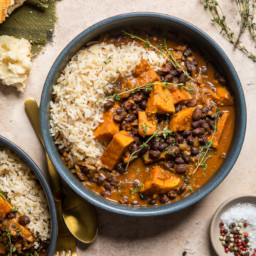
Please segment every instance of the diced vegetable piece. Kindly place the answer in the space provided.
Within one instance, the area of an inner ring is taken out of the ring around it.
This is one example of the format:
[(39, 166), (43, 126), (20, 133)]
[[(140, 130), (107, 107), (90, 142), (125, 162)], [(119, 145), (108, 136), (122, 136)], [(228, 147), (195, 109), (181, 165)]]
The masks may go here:
[(12, 206), (5, 200), (4, 199), (1, 195), (0, 198), (0, 219), (4, 220), (3, 219), (7, 216), (6, 215), (12, 211)]
[(154, 162), (157, 161), (158, 161), (165, 158), (166, 154), (166, 152), (162, 152), (159, 158), (155, 159), (150, 158), (149, 156), (149, 152), (146, 152), (142, 157), (145, 164), (149, 164)]
[[(217, 125), (217, 129), (212, 140), (213, 142), (212, 148), (213, 146), (213, 148), (217, 148), (219, 144), (220, 139), (222, 135), (227, 121), (229, 116), (229, 114), (230, 113), (226, 112), (218, 119)], [(210, 140), (211, 138), (211, 134), (209, 138)]]
[(151, 195), (158, 193), (165, 193), (172, 189), (180, 184), (180, 178), (178, 175), (172, 174), (159, 166), (154, 166), (152, 170), (151, 171), (150, 175), (145, 182), (143, 187), (141, 188), (140, 192), (143, 193)]
[(229, 92), (226, 87), (220, 86), (222, 87), (217, 87), (216, 93), (219, 98), (217, 101), (217, 104), (224, 105), (234, 105), (233, 100)]
[(174, 115), (170, 120), (169, 125), (169, 129), (173, 131), (174, 132), (178, 131), (189, 130), (191, 129), (192, 119), (192, 115), (195, 108), (196, 107), (191, 107), (193, 108), (189, 108), (182, 110)]
[(113, 107), (105, 112), (104, 113), (102, 119), (105, 121), (99, 125), (94, 132), (94, 135), (96, 139), (103, 141), (109, 142), (115, 134), (119, 132), (119, 125), (118, 123), (114, 121), (113, 117), (115, 113), (115, 112), (120, 106), (117, 104), (116, 103)]
[(120, 160), (122, 156), (131, 143), (134, 142), (134, 138), (127, 132), (123, 130), (114, 135), (114, 136), (112, 140), (107, 147), (103, 153), (101, 157), (101, 161), (104, 166), (109, 170), (113, 170)]
[(139, 133), (142, 137), (153, 135), (154, 133), (157, 129), (157, 121), (154, 115), (147, 115), (145, 111), (142, 111), (138, 113), (138, 117), (139, 123), (138, 127)]
[(35, 239), (32, 234), (27, 228), (23, 226), (18, 223), (18, 218), (14, 218), (10, 220), (6, 223), (6, 228), (10, 233), (13, 236), (15, 236), (17, 232), (17, 230), (21, 231), (23, 239), (31, 243), (35, 241)]
[(171, 91), (174, 103), (175, 104), (176, 104), (182, 101), (188, 100), (192, 98), (191, 94), (189, 93), (183, 88), (179, 89), (181, 88), (177, 88)]
[[(156, 72), (152, 69), (149, 63), (145, 60), (141, 60), (141, 63), (137, 65), (135, 69), (135, 74), (138, 76), (135, 78), (131, 79), (126, 82), (123, 83), (121, 92), (135, 88), (138, 86), (143, 85), (157, 81), (160, 81), (159, 77)], [(129, 93), (125, 94), (122, 94), (121, 97), (124, 98), (129, 97)]]
[(153, 91), (152, 91), (148, 100), (146, 109), (146, 113), (153, 114), (162, 114), (173, 113), (175, 112), (175, 108), (173, 98), (170, 89), (166, 88), (165, 85), (159, 82), (156, 82), (153, 87)]

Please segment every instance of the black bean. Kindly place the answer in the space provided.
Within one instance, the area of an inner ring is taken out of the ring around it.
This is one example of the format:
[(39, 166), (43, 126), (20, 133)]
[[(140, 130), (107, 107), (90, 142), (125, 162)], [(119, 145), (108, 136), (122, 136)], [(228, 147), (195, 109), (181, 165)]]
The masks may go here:
[(166, 195), (162, 195), (164, 196), (161, 196), (159, 201), (162, 203), (166, 203), (170, 200), (169, 199)]
[(129, 115), (128, 117), (124, 118), (123, 122), (124, 120), (126, 123), (130, 123), (134, 121), (136, 118), (134, 115)]
[(123, 107), (127, 110), (130, 110), (133, 104), (131, 104), (133, 103), (128, 100), (123, 103)]
[(202, 66), (201, 69), (202, 74), (204, 74), (204, 76), (207, 72), (207, 67), (206, 66)]
[(171, 63), (166, 63), (161, 70), (162, 72), (167, 73), (172, 69), (172, 67)]
[(111, 191), (107, 190), (103, 190), (103, 192), (102, 190), (100, 194), (103, 196), (110, 196), (111, 195)]
[(18, 219), (18, 223), (23, 226), (24, 226), (30, 223), (30, 218), (28, 216), (24, 215), (20, 216)]
[(201, 120), (194, 121), (192, 122), (192, 126), (193, 128), (197, 128), (201, 126), (202, 120), (200, 119)]
[(152, 148), (156, 150), (158, 150), (159, 146), (160, 146), (160, 142), (156, 140), (155, 139), (152, 143)]
[(210, 132), (210, 127), (208, 123), (203, 123), (201, 126), (205, 131)]
[(194, 120), (198, 120), (201, 119), (202, 115), (202, 110), (197, 107), (196, 107), (194, 111), (192, 116)]
[(138, 187), (140, 185), (140, 181), (137, 179), (136, 178), (133, 182), (133, 186)]
[(179, 194), (183, 194), (181, 193), (185, 192), (187, 186), (186, 185), (185, 183), (183, 186), (182, 184), (182, 186), (178, 188), (177, 193)]
[(180, 111), (182, 108), (183, 107), (179, 104), (175, 105), (175, 111), (176, 113)]
[(211, 129), (214, 130), (215, 128), (215, 121), (213, 120), (209, 120), (208, 122)]
[(160, 142), (160, 145), (158, 146), (158, 150), (162, 151), (161, 152), (165, 150), (168, 146), (168, 144), (164, 142)]
[(208, 139), (206, 135), (202, 135), (199, 139), (200, 140), (198, 140), (200, 145), (205, 145), (207, 143)]
[(143, 94), (135, 95), (137, 94), (133, 95), (133, 99), (135, 103), (136, 101), (136, 103), (141, 101), (143, 98)]
[(16, 212), (12, 212), (8, 213), (6, 217), (8, 218), (6, 219), (12, 219), (16, 217)]
[(131, 152), (133, 153), (139, 149), (139, 146), (135, 143), (134, 142), (131, 146)]
[(141, 144), (140, 138), (138, 136), (134, 136), (134, 134), (132, 134), (132, 138), (133, 137), (136, 144), (139, 145)]
[(175, 143), (175, 139), (173, 137), (169, 136), (166, 141), (168, 144), (174, 144)]
[(176, 140), (177, 143), (179, 144), (183, 143), (183, 139), (184, 140), (182, 136), (181, 135), (177, 135)]
[(189, 48), (186, 48), (183, 54), (184, 54), (184, 56), (188, 57), (192, 55), (192, 51), (191, 48), (187, 47)]
[(122, 122), (120, 121), (124, 118), (122, 116), (118, 115), (114, 115), (113, 118), (115, 122)]
[(202, 128), (197, 128), (192, 131), (193, 136), (200, 136), (204, 134), (204, 129)]
[(176, 158), (180, 153), (180, 148), (176, 146), (171, 146), (168, 150), (168, 151), (167, 155), (171, 157)]
[(115, 176), (111, 176), (109, 180), (110, 180), (110, 184), (114, 186), (116, 186), (119, 182), (118, 178)]
[(108, 182), (107, 181), (104, 185), (104, 188), (107, 190), (111, 191), (112, 187), (110, 183)]
[(179, 78), (181, 84), (182, 82), (184, 84), (186, 81), (186, 77), (184, 73), (182, 73)]
[(188, 145), (193, 145), (194, 143), (194, 138), (191, 134), (190, 136), (188, 136), (186, 140)]
[(167, 74), (164, 79), (164, 81), (171, 82), (173, 78), (173, 75), (171, 74)]
[(172, 170), (174, 167), (173, 163), (171, 162), (162, 162), (160, 163), (162, 167), (168, 170)]
[(146, 146), (142, 147), (139, 153), (140, 155), (144, 155), (149, 149), (149, 147), (148, 146), (144, 147)]
[(193, 155), (197, 155), (199, 152), (199, 148), (197, 147), (192, 146), (191, 149), (191, 154)]
[(130, 203), (133, 205), (137, 205), (138, 203), (138, 201), (134, 200)]
[(124, 167), (120, 165), (121, 166), (119, 166), (116, 168), (117, 172), (121, 173), (119, 174), (124, 174), (125, 172), (125, 168)]
[(191, 131), (189, 130), (185, 130), (183, 133), (183, 137), (186, 138), (191, 135)]
[(156, 200), (154, 199), (153, 199), (149, 201), (150, 206), (151, 205), (155, 205), (156, 204)]
[(209, 108), (207, 107), (203, 107), (202, 109), (202, 113), (205, 114), (207, 114), (209, 112)]
[(167, 195), (171, 200), (176, 198), (177, 196), (177, 195), (174, 190), (171, 190), (167, 192)]
[(105, 180), (106, 179), (102, 176), (99, 176), (97, 179), (97, 185), (100, 186)]
[(187, 70), (190, 74), (192, 71), (192, 67), (191, 63), (187, 58), (185, 61), (185, 65), (187, 69)]
[(186, 105), (188, 106), (186, 107), (193, 107), (197, 105), (197, 100), (195, 99), (190, 99), (188, 100)]
[(179, 157), (177, 158), (175, 158), (174, 162), (177, 164), (184, 164), (184, 162), (183, 158)]
[(122, 85), (121, 81), (117, 80), (115, 83), (115, 89), (116, 87), (119, 91), (120, 90), (122, 89)]
[(179, 84), (180, 82), (180, 81), (178, 77), (174, 77), (172, 82), (176, 84)]
[(161, 153), (159, 150), (150, 150), (149, 153), (149, 157), (153, 159), (156, 159), (160, 157)]
[(105, 103), (104, 106), (104, 107), (106, 110), (112, 108), (114, 105), (114, 101), (109, 101)]
[(87, 179), (90, 180), (88, 181), (95, 183), (97, 183), (97, 178), (95, 177), (91, 177)]
[(183, 174), (187, 172), (188, 170), (188, 166), (185, 164), (178, 164), (175, 169), (176, 172), (180, 174)]
[(116, 111), (117, 115), (120, 115), (124, 113), (125, 112), (126, 112), (124, 108), (123, 107), (119, 107)]
[(182, 156), (183, 160), (184, 158), (185, 163), (189, 163), (191, 159), (191, 156), (189, 154), (185, 154), (185, 152)]
[(146, 109), (147, 103), (147, 101), (146, 100), (142, 100), (140, 104), (140, 105), (143, 110)]

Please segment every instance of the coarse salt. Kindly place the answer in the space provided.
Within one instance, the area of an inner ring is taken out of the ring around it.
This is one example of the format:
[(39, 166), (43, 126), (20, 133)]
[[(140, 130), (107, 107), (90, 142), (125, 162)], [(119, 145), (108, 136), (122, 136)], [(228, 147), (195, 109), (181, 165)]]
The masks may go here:
[(256, 205), (248, 203), (239, 203), (234, 206), (230, 208), (225, 212), (222, 214), (220, 218), (223, 222), (226, 228), (230, 226), (229, 225), (233, 223), (237, 223), (238, 224), (240, 222), (245, 223), (243, 222), (248, 222), (248, 226), (245, 228), (244, 226), (244, 231), (248, 233), (248, 240), (249, 238), (251, 244), (250, 248), (256, 248)]

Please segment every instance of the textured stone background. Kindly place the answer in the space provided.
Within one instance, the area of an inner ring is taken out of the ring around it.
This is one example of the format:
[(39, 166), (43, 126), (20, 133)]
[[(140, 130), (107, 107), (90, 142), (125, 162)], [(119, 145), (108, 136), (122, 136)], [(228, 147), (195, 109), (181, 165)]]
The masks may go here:
[[(199, 0), (181, 0), (177, 1), (171, 0), (159, 0), (155, 1), (145, 0), (63, 0), (57, 3), (58, 20), (56, 26), (56, 30), (53, 42), (48, 44), (44, 52), (39, 55), (33, 62), (33, 66), (26, 92), (22, 94), (17, 94), (15, 89), (0, 87), (0, 134), (11, 140), (21, 147), (32, 157), (42, 170), (46, 173), (46, 165), (43, 151), (32, 128), (29, 123), (24, 110), (24, 99), (34, 97), (39, 103), (41, 93), (46, 76), (53, 62), (63, 48), (78, 34), (89, 26), (105, 18), (122, 13), (141, 11), (156, 12), (172, 15), (188, 21), (203, 30), (215, 40), (224, 50), (237, 70), (243, 86), (246, 98), (248, 119), (246, 136), (242, 151), (236, 163), (231, 172), (221, 185), (205, 198), (195, 205), (179, 213), (160, 217), (148, 218), (134, 218), (117, 215), (98, 209), (99, 223), (99, 236), (94, 244), (87, 246), (79, 245), (78, 254), (90, 256), (115, 255), (124, 256), (133, 255), (178, 256), (182, 254), (183, 250), (187, 250), (188, 255), (206, 256), (211, 255), (209, 240), (209, 226), (212, 215), (220, 203), (232, 196), (242, 193), (256, 193), (255, 185), (256, 175), (254, 168), (256, 162), (254, 152), (256, 141), (255, 131), (256, 123), (256, 113), (255, 109), (256, 95), (256, 74), (255, 70), (256, 64), (251, 61), (239, 51), (234, 51), (232, 46), (221, 36), (216, 28), (210, 21), (209, 15), (205, 10)], [(231, 0), (222, 0), (225, 4), (224, 8), (233, 26), (238, 27), (235, 18), (237, 19), (235, 3)], [(246, 44), (250, 44), (250, 40), (246, 40)]]

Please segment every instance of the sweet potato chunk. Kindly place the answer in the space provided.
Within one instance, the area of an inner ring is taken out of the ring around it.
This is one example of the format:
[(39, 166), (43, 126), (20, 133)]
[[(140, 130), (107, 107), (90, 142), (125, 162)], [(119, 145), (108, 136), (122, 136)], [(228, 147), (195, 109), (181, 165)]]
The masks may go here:
[(217, 88), (216, 93), (219, 98), (217, 101), (218, 104), (223, 105), (233, 105), (233, 99), (229, 92), (226, 88), (222, 86)]
[(102, 119), (105, 121), (102, 123), (95, 129), (94, 134), (95, 138), (99, 140), (109, 142), (116, 133), (119, 132), (119, 124), (114, 121), (113, 117), (115, 112), (119, 107), (118, 103), (117, 105), (116, 103), (112, 108), (105, 112), (104, 113)]
[(174, 103), (175, 104), (176, 104), (182, 101), (188, 100), (192, 98), (191, 94), (189, 93), (183, 88), (179, 89), (181, 88), (177, 88), (171, 91)]
[(101, 161), (104, 166), (109, 170), (113, 170), (120, 160), (122, 156), (128, 147), (133, 141), (134, 143), (134, 138), (127, 132), (123, 130), (115, 134), (113, 138), (103, 153), (101, 157)]
[(10, 204), (5, 200), (4, 200), (2, 196), (0, 196), (0, 221), (1, 219), (3, 220), (6, 216), (6, 215), (12, 211), (12, 208)]
[(180, 177), (165, 170), (159, 166), (154, 166), (152, 170), (151, 171), (150, 176), (145, 182), (143, 186), (139, 192), (147, 194), (152, 195), (158, 193), (165, 193), (172, 189), (180, 184)]
[[(141, 63), (137, 65), (134, 72), (137, 77), (129, 80), (128, 81), (123, 83), (121, 92), (123, 92), (127, 90), (135, 88), (138, 86), (150, 83), (157, 81), (160, 81), (159, 77), (156, 72), (152, 69), (149, 63), (145, 60), (141, 60)], [(121, 97), (124, 98), (129, 97), (129, 93), (122, 94)]]
[(146, 113), (151, 114), (162, 114), (173, 113), (175, 112), (175, 108), (173, 99), (170, 89), (166, 88), (163, 83), (158, 82), (157, 81), (153, 87), (153, 91), (152, 91), (148, 100), (147, 106), (146, 109)]
[(139, 133), (142, 137), (153, 135), (154, 133), (157, 129), (157, 121), (154, 115), (149, 115), (148, 117), (145, 111), (142, 111), (138, 113), (138, 117), (139, 123), (138, 127)]
[(192, 115), (195, 108), (196, 107), (191, 107), (193, 108), (189, 108), (182, 110), (174, 115), (170, 120), (169, 125), (169, 129), (170, 129), (174, 132), (178, 131), (189, 130), (191, 129), (192, 119)]
[[(213, 148), (217, 148), (219, 144), (220, 139), (224, 130), (225, 126), (229, 116), (229, 114), (230, 113), (226, 112), (218, 119), (217, 125), (217, 129), (212, 140), (213, 142)], [(212, 138), (210, 134), (209, 140), (210, 139)]]

